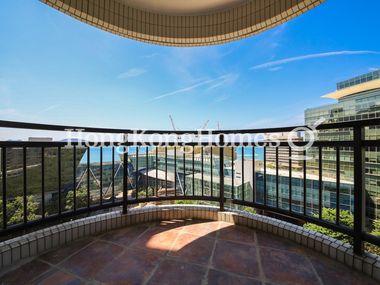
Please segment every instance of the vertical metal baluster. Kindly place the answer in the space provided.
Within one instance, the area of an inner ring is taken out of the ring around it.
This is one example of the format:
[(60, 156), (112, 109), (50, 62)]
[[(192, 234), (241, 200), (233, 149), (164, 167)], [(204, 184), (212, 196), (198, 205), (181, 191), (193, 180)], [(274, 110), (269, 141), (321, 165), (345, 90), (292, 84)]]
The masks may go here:
[[(116, 147), (112, 146), (112, 176), (111, 180), (112, 186), (112, 203), (115, 203), (115, 148)], [(127, 166), (124, 161), (124, 168), (127, 168)]]
[(323, 198), (323, 194), (322, 179), (323, 181), (322, 174), (322, 148), (320, 145), (318, 149), (319, 153), (319, 194), (319, 199), (318, 197), (319, 203), (318, 207), (319, 209), (319, 219), (322, 219), (322, 208)]
[(74, 212), (75, 212), (77, 208), (76, 201), (76, 147), (74, 144), (73, 149), (73, 208)]
[(168, 166), (167, 151), (167, 145), (165, 148), (165, 196), (168, 197), (168, 185), (167, 176)]
[(245, 201), (245, 179), (244, 174), (245, 176), (244, 169), (244, 165), (245, 167), (244, 162), (245, 162), (244, 153), (244, 146), (242, 146), (241, 154), (242, 156), (242, 200)]
[(61, 166), (62, 166), (61, 159), (61, 148), (59, 145), (58, 150), (58, 182), (59, 204), (59, 208), (58, 206), (59, 211), (59, 215), (63, 214), (62, 213), (62, 196), (61, 192), (62, 186), (61, 179), (62, 181)]
[(219, 183), (220, 185), (220, 211), (224, 211), (224, 136), (222, 133), (219, 137), (220, 155), (219, 173), (220, 179)]
[(292, 211), (292, 157), (291, 159), (292, 154), (292, 150), (290, 146), (289, 147), (289, 209), (291, 213)]
[(2, 207), (3, 215), (3, 229), (6, 229), (7, 227), (7, 207), (6, 209), (7, 203), (6, 194), (7, 190), (7, 186), (6, 181), (7, 177), (7, 173), (6, 154), (6, 149), (4, 146), (2, 149), (2, 172), (3, 178), (2, 176), (3, 190), (2, 197), (3, 203)]
[(123, 147), (123, 166), (124, 164), (123, 171), (124, 169), (123, 174), (123, 214), (127, 214), (128, 208), (128, 146), (124, 146), (126, 147)]
[(213, 196), (213, 148), (211, 145), (210, 149), (211, 153), (210, 151), (210, 188), (211, 186), (210, 193), (212, 198)]
[(186, 160), (185, 149), (183, 146), (183, 186), (184, 196), (186, 196)]
[(364, 136), (364, 132), (362, 126), (355, 126), (354, 129), (354, 191), (354, 254), (362, 255), (364, 250), (362, 236), (365, 223), (365, 203), (366, 199), (365, 194), (366, 194), (365, 187), (365, 181), (364, 177), (365, 173), (365, 153), (364, 148), (362, 142)]
[(279, 158), (279, 147), (276, 147), (276, 207), (279, 208), (279, 160), (278, 162)]
[(138, 172), (139, 164), (139, 146), (136, 146), (136, 151), (135, 155), (136, 161), (135, 180), (135, 186), (136, 194), (135, 192), (136, 199), (139, 199), (139, 170)]
[(103, 203), (103, 149), (104, 148), (100, 147), (100, 194), (99, 192), (100, 196), (100, 205), (104, 204)]
[(175, 145), (174, 148), (174, 195), (177, 196), (177, 149)]
[[(43, 146), (41, 149), (41, 209), (42, 213), (41, 214), (43, 220), (45, 217), (45, 159), (44, 152), (45, 154), (45, 149)], [(75, 206), (75, 201), (74, 204)]]
[(336, 224), (339, 225), (340, 223), (340, 148), (338, 147), (336, 147)]
[(304, 176), (303, 183), (303, 187), (304, 189), (303, 194), (304, 210), (304, 214), (306, 217), (307, 211), (307, 160), (306, 156), (307, 154), (305, 149), (303, 153), (304, 158), (303, 165), (303, 178)]
[(202, 186), (201, 188), (202, 192), (202, 196), (204, 196), (204, 150), (202, 145), (201, 150), (201, 176)]
[(125, 143), (127, 143), (125, 147), (123, 148), (124, 150), (125, 155), (124, 156), (125, 160), (124, 164), (125, 172), (125, 179), (126, 183), (124, 189), (125, 187), (126, 195), (125, 201), (128, 202), (128, 198), (129, 182), (130, 184), (128, 177), (129, 179), (129, 146), (127, 142)]
[(89, 210), (90, 206), (90, 147), (87, 147), (87, 207)]
[(192, 150), (192, 194), (194, 198), (195, 194), (195, 176), (194, 171), (195, 163), (194, 159), (195, 161), (195, 148), (193, 145)]
[(149, 161), (148, 157), (149, 151), (148, 153), (148, 148), (146, 145), (146, 198), (148, 198), (149, 194), (148, 192), (149, 188), (148, 190), (149, 184), (149, 177), (148, 173), (149, 167)]
[(252, 146), (252, 184), (253, 182), (252, 189), (253, 193), (252, 194), (252, 200), (254, 204), (256, 201), (256, 181), (255, 164), (255, 148), (256, 147)]
[(26, 147), (23, 147), (23, 219), (24, 223), (27, 223), (27, 151)]
[(267, 190), (266, 183), (267, 185), (266, 176), (266, 148), (264, 145), (264, 175), (263, 179), (264, 179), (263, 183), (264, 187), (264, 205), (267, 205)]
[(235, 190), (234, 192), (235, 188), (234, 185), (235, 181), (235, 177), (234, 160), (234, 152), (235, 150), (233, 146), (231, 148), (232, 157), (231, 160), (231, 173), (232, 171), (231, 176), (232, 174), (231, 178), (232, 180), (231, 197), (233, 199), (235, 199)]
[(156, 162), (156, 169), (155, 173), (156, 171), (155, 187), (156, 196), (158, 197), (158, 162), (159, 164), (158, 159), (158, 147), (156, 146), (155, 156)]

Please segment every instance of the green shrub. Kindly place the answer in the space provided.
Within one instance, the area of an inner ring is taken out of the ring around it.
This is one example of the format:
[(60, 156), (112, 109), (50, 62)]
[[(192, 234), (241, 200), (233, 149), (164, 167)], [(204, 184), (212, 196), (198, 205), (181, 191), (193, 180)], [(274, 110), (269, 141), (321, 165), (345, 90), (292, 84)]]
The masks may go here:
[[(353, 239), (345, 234), (331, 230), (321, 226), (311, 223), (307, 223), (303, 225), (306, 228), (326, 235), (342, 241), (343, 242), (351, 244), (353, 243)], [(340, 223), (348, 227), (353, 228), (354, 222), (354, 215), (350, 212), (346, 210), (340, 210)], [(334, 223), (336, 220), (336, 209), (328, 208), (323, 208), (322, 213), (322, 219)], [(370, 233), (375, 236), (380, 236), (380, 220), (374, 220), (372, 223), (372, 229)], [(366, 243), (365, 248), (367, 251), (375, 254), (380, 255), (380, 248), (372, 244)], [(314, 215), (314, 217), (318, 218), (318, 215)]]

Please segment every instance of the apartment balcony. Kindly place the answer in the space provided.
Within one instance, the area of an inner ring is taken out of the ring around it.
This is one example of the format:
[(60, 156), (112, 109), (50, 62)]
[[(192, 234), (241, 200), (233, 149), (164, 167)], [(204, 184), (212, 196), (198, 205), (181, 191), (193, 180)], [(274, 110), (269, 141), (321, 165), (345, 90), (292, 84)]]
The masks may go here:
[(378, 283), (321, 254), (282, 237), (226, 222), (188, 219), (176, 219), (159, 222), (143, 223), (80, 239), (43, 254), (37, 258), (8, 273), (2, 277), (3, 284), (23, 284), (26, 279), (35, 284), (81, 284), (87, 282), (91, 284), (98, 282), (102, 284), (263, 284), (375, 284)]
[[(324, 130), (342, 128), (351, 130), (353, 139), (348, 141), (314, 141), (311, 149), (303, 151), (312, 157), (293, 167), (280, 166), (279, 148), (289, 150), (288, 165), (293, 166), (292, 148), (289, 142), (281, 141), (276, 145), (268, 144), (265, 139), (254, 145), (250, 138), (238, 141), (231, 140), (238, 134), (254, 135), (264, 133), (290, 132), (295, 128), (217, 131), (210, 137), (208, 132), (176, 132), (176, 136), (193, 135), (193, 140), (185, 142), (175, 139), (162, 145), (147, 138), (149, 134), (169, 135), (167, 131), (148, 131), (138, 138), (140, 131), (32, 124), (0, 121), (0, 128), (61, 133), (68, 129), (87, 133), (112, 134), (112, 140), (99, 142), (83, 140), (49, 139), (1, 141), (1, 234), (3, 241), (0, 245), (1, 265), (1, 284), (179, 284), (376, 284), (380, 279), (380, 257), (365, 251), (364, 244), (380, 245), (379, 238), (369, 231), (372, 209), (365, 188), (365, 154), (379, 144), (379, 140), (366, 140), (365, 133), (368, 126), (380, 125), (380, 119), (365, 121), (322, 125), (317, 128)], [(341, 177), (340, 152), (342, 148), (351, 148), (354, 153), (352, 180)], [(323, 155), (326, 148), (336, 150), (336, 177), (323, 173)], [(304, 227), (304, 223), (311, 223), (347, 236), (350, 244)], [(353, 216), (353, 225), (346, 224), (340, 214), (342, 209)], [(327, 220), (322, 213), (326, 209), (335, 211), (335, 221)], [(308, 146), (307, 136), (295, 143), (299, 147)], [(268, 165), (267, 149), (275, 156), (269, 159), (275, 165)], [(294, 181), (300, 182), (302, 192)]]

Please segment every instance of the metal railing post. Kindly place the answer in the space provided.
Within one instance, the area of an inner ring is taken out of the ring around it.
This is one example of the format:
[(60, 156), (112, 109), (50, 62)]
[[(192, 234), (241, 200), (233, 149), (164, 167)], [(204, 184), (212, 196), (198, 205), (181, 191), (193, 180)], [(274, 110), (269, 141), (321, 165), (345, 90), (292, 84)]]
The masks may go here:
[(2, 161), (1, 161), (2, 181), (2, 198), (3, 202), (2, 205), (3, 219), (2, 224), (3, 222), (3, 229), (6, 229), (7, 227), (7, 220), (8, 222), (7, 215), (7, 180), (6, 182), (7, 176), (7, 152), (5, 147), (2, 147), (1, 152), (2, 153), (1, 157)]
[(123, 214), (127, 214), (128, 208), (128, 203), (127, 205), (128, 197), (128, 154), (128, 147), (127, 140), (125, 140), (125, 146), (123, 150), (123, 164), (124, 168), (123, 175)]
[(224, 211), (224, 136), (222, 133), (219, 137), (220, 154), (220, 166), (219, 170), (220, 182), (219, 180), (220, 188), (220, 202), (219, 200), (220, 206), (220, 211)]
[(363, 230), (365, 223), (365, 183), (364, 177), (365, 171), (365, 167), (364, 163), (365, 159), (365, 153), (364, 148), (362, 142), (364, 138), (363, 133), (363, 126), (356, 126), (353, 128), (354, 136), (354, 253), (358, 255), (363, 255), (363, 242), (362, 238)]

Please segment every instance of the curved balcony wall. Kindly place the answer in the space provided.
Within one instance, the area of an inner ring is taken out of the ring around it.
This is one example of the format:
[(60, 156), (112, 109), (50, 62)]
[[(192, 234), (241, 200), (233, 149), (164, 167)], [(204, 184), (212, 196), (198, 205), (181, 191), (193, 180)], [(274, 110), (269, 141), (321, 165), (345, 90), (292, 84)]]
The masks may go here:
[(292, 241), (303, 246), (322, 253), (330, 258), (335, 260), (380, 281), (380, 265), (375, 256), (368, 254), (362, 257), (357, 256), (353, 252), (352, 246), (344, 244), (340, 241), (289, 223), (268, 217), (236, 210), (220, 212), (218, 207), (193, 205), (166, 205), (131, 209), (128, 214), (124, 215), (119, 211), (98, 215), (64, 223), (38, 231), (0, 243), (0, 255), (1, 267), (6, 269), (24, 259), (37, 256), (43, 253), (85, 237), (96, 235), (119, 228), (128, 227), (142, 223), (165, 220), (192, 219), (221, 221), (251, 228), (270, 233)]

